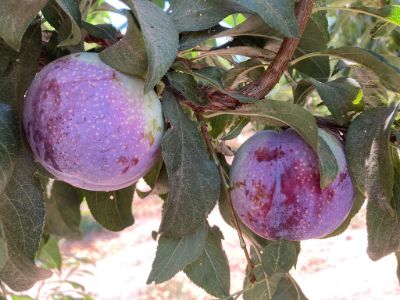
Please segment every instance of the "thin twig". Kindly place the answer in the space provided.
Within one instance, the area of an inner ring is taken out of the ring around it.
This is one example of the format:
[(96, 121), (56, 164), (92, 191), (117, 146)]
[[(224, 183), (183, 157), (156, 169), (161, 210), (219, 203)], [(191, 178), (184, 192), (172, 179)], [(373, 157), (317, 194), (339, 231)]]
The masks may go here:
[(222, 186), (223, 190), (226, 195), (228, 202), (233, 218), (234, 225), (239, 237), (240, 245), (244, 252), (247, 262), (249, 270), (249, 278), (251, 283), (255, 282), (256, 278), (254, 274), (254, 265), (252, 261), (245, 242), (242, 231), (240, 227), (238, 219), (233, 207), (231, 196), (230, 197), (229, 185), (226, 179), (222, 165), (220, 163), (216, 154), (210, 138), (208, 132), (207, 126), (201, 114), (196, 112), (196, 117), (200, 124), (201, 133), (206, 144), (208, 150), (213, 159), (216, 164), (219, 171), (222, 182)]
[(9, 294), (7, 290), (7, 289), (2, 281), (0, 281), (0, 286), (1, 292), (5, 300), (6, 299), (7, 299)]
[(241, 91), (242, 94), (248, 97), (259, 99), (264, 98), (275, 86), (287, 68), (290, 61), (299, 43), (300, 38), (303, 34), (309, 18), (311, 14), (314, 2), (314, 0), (301, 0), (297, 8), (297, 17), (299, 29), (299, 37), (295, 38), (285, 38), (282, 43), (280, 49), (274, 59), (269, 66), (266, 71), (262, 74), (258, 80), (244, 87)]

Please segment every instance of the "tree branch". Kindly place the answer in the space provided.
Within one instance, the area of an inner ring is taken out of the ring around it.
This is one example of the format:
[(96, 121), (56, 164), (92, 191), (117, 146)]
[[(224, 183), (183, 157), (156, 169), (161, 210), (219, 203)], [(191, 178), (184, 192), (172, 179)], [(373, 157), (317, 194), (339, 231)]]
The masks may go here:
[(287, 68), (290, 61), (299, 43), (300, 39), (303, 34), (309, 18), (312, 12), (312, 8), (315, 0), (301, 0), (297, 8), (297, 17), (299, 28), (299, 38), (285, 38), (282, 43), (280, 48), (276, 56), (267, 69), (260, 77), (258, 80), (248, 85), (241, 89), (241, 93), (245, 96), (258, 99), (264, 98), (276, 85)]
[[(274, 59), (268, 67), (266, 71), (261, 75), (259, 79), (247, 85), (240, 90), (239, 93), (249, 98), (262, 99), (272, 90), (279, 81), (284, 72), (286, 71), (289, 63), (299, 43), (300, 39), (303, 34), (312, 11), (314, 0), (301, 0), (296, 8), (296, 12), (299, 28), (299, 37), (295, 38), (285, 38), (282, 43), (278, 52)], [(208, 101), (208, 104), (204, 106), (197, 105), (187, 100), (181, 95), (176, 94), (183, 104), (189, 107), (193, 110), (197, 112), (222, 111), (228, 109), (233, 109), (243, 105), (240, 101), (225, 93), (216, 89), (208, 87), (201, 87), (202, 93)]]

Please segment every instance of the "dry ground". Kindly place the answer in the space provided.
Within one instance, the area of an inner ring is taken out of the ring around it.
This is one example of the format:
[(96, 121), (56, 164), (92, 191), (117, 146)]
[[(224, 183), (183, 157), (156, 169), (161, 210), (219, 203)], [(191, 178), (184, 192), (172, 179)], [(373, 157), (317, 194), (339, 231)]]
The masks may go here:
[[(145, 200), (135, 199), (133, 209), (135, 217), (135, 225), (119, 233), (113, 233), (102, 230), (89, 232), (82, 241), (65, 242), (62, 247), (64, 254), (93, 259), (97, 261), (95, 265), (86, 265), (81, 267), (91, 271), (95, 275), (88, 275), (78, 279), (79, 281), (94, 298), (100, 300), (150, 300), (155, 299), (167, 300), (213, 299), (209, 295), (189, 281), (183, 273), (178, 274), (174, 279), (164, 284), (147, 286), (145, 282), (149, 273), (156, 248), (156, 243), (151, 237), (151, 231), (157, 229), (161, 212), (161, 201), (155, 197)], [(392, 255), (377, 262), (370, 261), (365, 251), (367, 239), (365, 229), (365, 217), (362, 211), (353, 221), (348, 231), (338, 237), (324, 240), (311, 240), (302, 243), (302, 250), (297, 267), (292, 273), (299, 283), (306, 295), (312, 300), (338, 300), (342, 299), (381, 300), (400, 299), (400, 290), (396, 275), (396, 260)], [(210, 223), (219, 225), (225, 236), (224, 247), (230, 260), (232, 286), (231, 291), (235, 292), (241, 289), (245, 264), (244, 256), (238, 245), (237, 233), (224, 223), (216, 210), (209, 216)], [(40, 298), (46, 298), (44, 293)]]

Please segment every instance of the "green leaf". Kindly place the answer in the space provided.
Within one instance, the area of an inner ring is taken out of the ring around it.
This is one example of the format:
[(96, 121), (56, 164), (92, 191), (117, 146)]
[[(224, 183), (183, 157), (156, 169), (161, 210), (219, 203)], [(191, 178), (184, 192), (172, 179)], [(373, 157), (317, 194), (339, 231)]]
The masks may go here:
[(11, 49), (0, 40), (0, 101), (12, 105), (18, 113), (18, 116), (22, 116), (22, 112), (24, 95), (32, 80), (36, 73), (41, 49), (41, 35), (40, 24), (36, 24), (36, 25), (29, 27), (22, 40), (22, 45), (21, 50), (19, 53)]
[(271, 296), (275, 290), (279, 282), (282, 275), (280, 274), (273, 274), (271, 277), (267, 278), (260, 264), (257, 264), (254, 269), (254, 275), (256, 276), (256, 280), (254, 283), (250, 283), (248, 273), (244, 280), (243, 288), (244, 292), (243, 293), (243, 300), (252, 300), (271, 299)]
[(359, 111), (362, 106), (360, 103), (363, 96), (362, 91), (357, 82), (349, 78), (339, 78), (329, 82), (323, 83), (320, 82), (311, 78), (310, 80), (314, 85), (324, 103), (328, 108), (336, 122), (340, 125), (346, 125), (351, 119), (351, 114)]
[[(260, 100), (255, 103), (243, 106), (234, 110), (226, 110), (216, 114), (225, 114), (247, 116), (255, 118), (267, 124), (270, 124), (274, 126), (287, 125), (291, 127), (298, 132), (311, 147), (317, 152), (318, 150), (318, 132), (316, 122), (312, 115), (301, 107), (297, 105), (288, 102), (269, 100)], [(213, 115), (208, 115), (209, 117)]]
[(275, 293), (273, 295), (272, 300), (292, 299), (301, 300), (307, 300), (306, 296), (304, 294), (301, 289), (292, 277), (288, 274), (285, 275), (287, 276), (282, 277), (277, 286), (276, 289)]
[(238, 4), (233, 0), (209, 0), (205, 1), (189, 0), (170, 0), (170, 7), (168, 11), (180, 32), (189, 31), (198, 31), (210, 28), (215, 25), (227, 16), (237, 12), (244, 12), (251, 13), (251, 11)]
[(167, 74), (168, 79), (173, 87), (178, 91), (188, 100), (198, 105), (203, 105), (207, 104), (207, 100), (201, 96), (200, 90), (196, 82), (192, 76), (188, 74), (175, 72), (172, 71)]
[[(394, 216), (381, 208), (378, 203), (371, 201), (368, 202), (367, 209), (367, 220), (368, 242), (368, 246), (367, 253), (372, 260), (378, 260), (400, 249), (400, 222), (399, 217), (400, 211), (399, 209), (400, 205), (399, 198), (396, 194), (394, 203), (396, 206), (396, 215)], [(397, 187), (397, 192), (400, 192), (400, 188)], [(400, 180), (397, 174), (397, 180)], [(397, 182), (395, 186), (398, 186)]]
[(85, 198), (91, 213), (95, 220), (105, 228), (112, 231), (120, 231), (134, 224), (134, 219), (132, 213), (132, 207), (133, 195), (135, 190), (135, 186), (131, 186), (126, 188), (109, 192), (98, 192), (82, 190), (80, 191)]
[[(257, 80), (265, 70), (265, 66), (262, 62), (257, 59), (249, 59), (249, 60), (242, 62), (238, 64), (234, 67), (226, 71), (223, 77), (223, 82), (224, 86), (230, 89), (234, 89), (238, 88), (239, 84), (248, 82), (252, 80)], [(233, 47), (236, 48), (238, 47)]]
[(61, 254), (60, 251), (58, 244), (58, 240), (51, 236), (50, 237), (43, 246), (40, 250), (38, 255), (38, 259), (44, 264), (46, 268), (51, 269), (56, 269), (61, 270), (62, 260)]
[(81, 239), (80, 224), (81, 219), (80, 208), (81, 200), (77, 191), (75, 188), (66, 183), (39, 175), (40, 180), (44, 191), (46, 210), (46, 214), (45, 231), (58, 237), (70, 239)]
[(390, 203), (394, 210), (394, 214), (389, 214), (387, 210), (382, 209), (376, 201), (369, 201), (367, 207), (367, 220), (368, 246), (367, 253), (372, 260), (377, 260), (393, 252), (400, 250), (400, 163), (398, 153), (398, 149), (392, 147), (392, 156), (394, 163), (394, 168), (393, 172), (394, 174), (393, 197)]
[(102, 61), (121, 72), (131, 75), (144, 77), (147, 69), (147, 53), (142, 35), (131, 14), (127, 13), (128, 24), (128, 28), (126, 33), (123, 38), (116, 43), (102, 51), (99, 55)]
[(369, 50), (355, 47), (341, 47), (343, 48), (331, 49), (326, 51), (307, 54), (293, 60), (290, 64), (294, 67), (296, 67), (296, 64), (305, 59), (320, 56), (332, 56), (340, 59), (344, 59), (349, 60), (362, 65), (372, 71), (377, 75), (384, 86), (388, 89), (396, 92), (400, 92), (400, 86), (398, 83), (400, 80), (400, 69), (393, 65), (389, 62), (382, 56), (376, 53)]
[(349, 128), (345, 146), (346, 157), (350, 174), (353, 180), (370, 202), (376, 202), (383, 209), (393, 213), (389, 203), (393, 195), (393, 169), (389, 139), (391, 131), (390, 127), (398, 111), (398, 105), (390, 107), (380, 107), (367, 110), (354, 119)]
[(9, 256), (8, 252), (7, 243), (2, 223), (0, 221), (0, 269), (1, 271), (6, 264)]
[(163, 161), (164, 160), (160, 159), (158, 161), (148, 174), (146, 174), (143, 178), (146, 183), (150, 188), (150, 191), (144, 192), (136, 188), (136, 192), (140, 198), (144, 198), (148, 196), (153, 194), (160, 195), (164, 194), (168, 192), (168, 179)]
[(132, 9), (139, 23), (143, 37), (148, 59), (148, 70), (145, 87), (145, 93), (151, 90), (166, 73), (174, 61), (178, 50), (179, 44), (178, 32), (174, 23), (170, 17), (158, 7), (154, 4), (145, 0), (130, 0), (128, 3)]
[[(298, 57), (305, 54), (326, 50), (330, 38), (328, 30), (328, 23), (326, 17), (314, 15), (309, 20), (300, 41), (296, 51), (293, 57)], [(302, 61), (296, 64), (295, 68), (305, 74), (324, 82), (329, 78), (330, 74), (329, 57), (312, 57), (312, 58)]]
[(180, 43), (179, 50), (184, 51), (182, 50), (187, 50), (196, 46), (205, 41), (226, 30), (226, 27), (220, 26), (222, 25), (217, 24), (217, 25), (211, 28), (205, 30), (193, 32), (189, 32), (181, 33), (180, 36)]
[(153, 282), (157, 284), (169, 280), (177, 273), (182, 270), (188, 265), (197, 259), (201, 254), (206, 244), (208, 231), (207, 227), (203, 223), (201, 226), (197, 227), (195, 231), (180, 238), (170, 238), (163, 235), (159, 238), (156, 254), (152, 267), (152, 269), (146, 283), (149, 284)]
[[(385, 5), (384, 7), (377, 9), (378, 8), (368, 7), (359, 6), (349, 7), (331, 7), (336, 10), (339, 9), (345, 11), (364, 14), (368, 15), (399, 26), (400, 24), (400, 5)], [(319, 7), (313, 11), (321, 11), (326, 10), (331, 8), (326, 6), (324, 7)]]
[(384, 87), (380, 81), (379, 75), (378, 75), (371, 70), (360, 66), (357, 67), (353, 65), (350, 71), (351, 71), (350, 75), (358, 82), (362, 89), (363, 95), (363, 101), (366, 107), (373, 107), (385, 105), (383, 99), (388, 99), (388, 90)]
[(18, 1), (12, 0), (2, 0), (0, 3), (0, 36), (5, 42), (7, 44), (15, 50), (19, 51), (21, 47), (21, 41), (24, 34), (27, 29), (34, 18), (44, 6), (48, 0), (22, 0)]
[(167, 118), (171, 126), (164, 135), (162, 142), (162, 154), (167, 170), (169, 182), (169, 192), (168, 199), (164, 207), (162, 220), (160, 226), (159, 232), (176, 237), (181, 237), (191, 232), (202, 224), (215, 205), (219, 197), (220, 191), (220, 177), (216, 166), (213, 162), (209, 160), (206, 148), (197, 129), (196, 124), (187, 117), (170, 91), (166, 90), (164, 93), (162, 104), (164, 116)]
[(209, 228), (207, 241), (205, 246), (203, 252), (198, 259), (186, 267), (184, 271), (191, 281), (192, 281), (213, 296), (221, 298), (229, 296), (230, 284), (230, 273), (228, 259), (225, 252), (222, 247), (221, 239), (224, 237), (218, 227)]
[(47, 4), (42, 11), (44, 16), (51, 25), (58, 31), (59, 37), (59, 47), (72, 46), (78, 45), (81, 41), (81, 31), (80, 27), (81, 23), (81, 15), (78, 2), (74, 0), (49, 0)]
[(314, 90), (315, 89), (313, 84), (308, 80), (302, 79), (303, 80), (299, 81), (295, 88), (293, 92), (294, 103), (299, 105), (302, 106), (306, 103), (307, 99), (307, 98)]
[(52, 273), (35, 267), (35, 258), (40, 242), (42, 236), (45, 217), (45, 210), (43, 201), (43, 197), (39, 182), (33, 177), (36, 167), (30, 155), (22, 149), (16, 161), (13, 175), (10, 180), (3, 194), (0, 195), (0, 217), (3, 227), (9, 256), (5, 265), (0, 274), (0, 279), (12, 289), (16, 291), (22, 291), (31, 288), (35, 282), (48, 278)]
[(293, 267), (296, 262), (297, 258), (297, 253), (295, 243), (290, 241), (280, 240), (279, 241), (270, 243), (263, 249), (262, 258), (261, 258), (264, 271), (269, 275), (276, 273), (285, 273), (289, 271)]
[(246, 118), (237, 118), (237, 122), (231, 129), (228, 133), (221, 137), (221, 139), (227, 141), (227, 140), (231, 140), (239, 136), (243, 129), (249, 122), (250, 121)]
[(332, 141), (332, 137), (324, 130), (318, 129), (319, 140), (318, 149), (319, 164), (320, 174), (320, 184), (321, 188), (329, 186), (336, 178), (338, 174), (339, 170), (336, 158), (335, 158), (334, 154), (341, 150), (341, 146), (337, 143)]
[[(112, 24), (100, 24), (94, 25), (90, 23), (83, 21), (82, 22), (82, 28), (86, 30), (90, 35), (96, 38), (101, 39), (108, 40), (112, 42), (118, 42), (117, 31), (115, 28)], [(129, 28), (128, 31), (126, 32), (129, 32)]]
[(294, 0), (235, 0), (235, 2), (240, 3), (244, 7), (258, 14), (262, 17), (264, 21), (274, 28), (279, 31), (283, 34), (288, 37), (297, 37), (299, 33), (297, 21), (294, 12)]
[(8, 105), (0, 103), (0, 194), (4, 191), (13, 173), (16, 158), (19, 151), (20, 144), (18, 124), (14, 113)]
[(213, 66), (206, 67), (199, 70), (194, 70), (190, 69), (188, 65), (181, 61), (179, 61), (174, 63), (173, 68), (174, 69), (193, 76), (199, 81), (207, 85), (209, 85), (217, 89), (221, 92), (239, 100), (244, 103), (248, 103), (255, 102), (256, 99), (246, 97), (236, 92), (231, 92), (224, 89), (222, 81), (223, 73), (220, 68)]

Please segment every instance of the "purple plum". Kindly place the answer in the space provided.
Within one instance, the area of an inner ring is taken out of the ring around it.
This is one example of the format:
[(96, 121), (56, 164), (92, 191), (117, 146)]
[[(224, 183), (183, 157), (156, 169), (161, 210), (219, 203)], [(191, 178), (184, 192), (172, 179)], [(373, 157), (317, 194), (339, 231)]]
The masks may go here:
[(144, 83), (142, 79), (126, 75), (115, 70), (101, 61), (97, 53), (78, 53), (62, 57), (49, 64), (37, 74), (26, 94), (23, 119), (26, 136), (37, 160), (51, 173), (57, 178), (79, 188), (96, 191), (107, 191), (120, 189), (133, 184), (150, 170), (160, 156), (160, 144), (164, 129), (164, 125), (160, 102), (154, 91), (144, 94)]
[(235, 156), (230, 173), (231, 195), (235, 211), (244, 224), (261, 237), (273, 240), (282, 239), (295, 241), (323, 237), (334, 231), (347, 217), (352, 207), (355, 193), (347, 168), (343, 147), (337, 138), (325, 131), (320, 129), (320, 133), (328, 143), (337, 160), (339, 171), (334, 181), (328, 186), (321, 189), (318, 157), (311, 147), (292, 128), (281, 132), (276, 132), (267, 130), (256, 133), (240, 147)]

